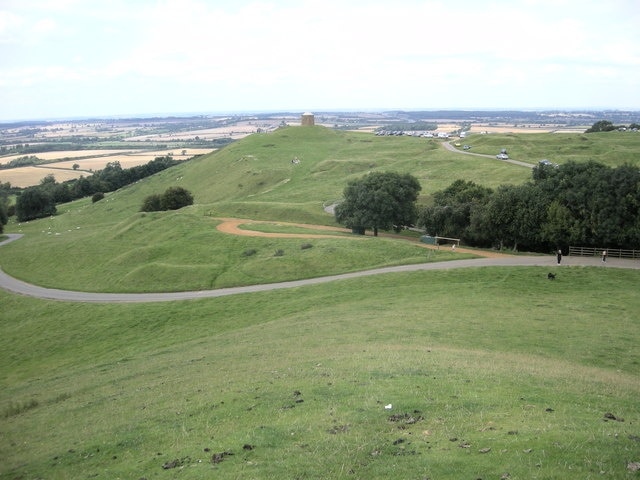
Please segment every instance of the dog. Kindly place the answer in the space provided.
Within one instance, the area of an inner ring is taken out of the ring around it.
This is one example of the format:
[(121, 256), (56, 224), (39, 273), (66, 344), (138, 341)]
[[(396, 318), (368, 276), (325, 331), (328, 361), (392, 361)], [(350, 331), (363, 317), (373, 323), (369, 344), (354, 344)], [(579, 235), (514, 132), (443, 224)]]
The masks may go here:
[(548, 279), (551, 280), (555, 280), (556, 276), (556, 274), (549, 272), (547, 276)]

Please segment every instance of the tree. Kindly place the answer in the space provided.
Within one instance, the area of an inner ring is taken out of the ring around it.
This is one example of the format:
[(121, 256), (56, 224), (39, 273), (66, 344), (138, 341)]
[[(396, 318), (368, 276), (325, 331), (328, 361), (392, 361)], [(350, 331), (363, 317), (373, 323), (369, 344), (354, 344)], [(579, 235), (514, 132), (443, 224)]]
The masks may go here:
[(586, 130), (585, 133), (603, 132), (612, 131), (617, 128), (612, 122), (605, 120), (600, 120), (602, 121), (595, 122), (592, 127)]
[(161, 211), (162, 209), (162, 199), (161, 195), (157, 194), (153, 194), (146, 197), (143, 202), (141, 209), (142, 212), (146, 212)]
[(0, 234), (4, 233), (3, 232), (4, 226), (8, 221), (8, 217), (7, 208), (4, 202), (1, 198), (0, 201)]
[(419, 181), (410, 174), (402, 174), (391, 172), (373, 172), (357, 180), (350, 181), (344, 191), (344, 200), (335, 208), (335, 215), (336, 221), (360, 233), (364, 233), (367, 228), (373, 229), (374, 236), (377, 236), (379, 229), (387, 230), (393, 227), (397, 229), (414, 223), (417, 217), (417, 212), (415, 204), (421, 188)]
[(153, 194), (148, 196), (144, 199), (141, 211), (146, 212), (170, 210), (176, 210), (189, 205), (193, 205), (193, 195), (187, 190), (180, 187), (169, 187), (162, 195), (158, 194)]
[(424, 227), (427, 232), (435, 235), (461, 238), (465, 243), (476, 237), (476, 233), (471, 230), (471, 218), (472, 212), (485, 206), (492, 194), (492, 189), (478, 185), (471, 181), (457, 180), (444, 190), (435, 192), (433, 196), (434, 204), (425, 208), (420, 212), (418, 224)]
[(39, 187), (29, 187), (16, 198), (16, 215), (18, 221), (25, 221), (52, 215), (56, 213), (55, 203), (51, 195), (43, 189)]
[(192, 194), (187, 190), (181, 187), (169, 187), (162, 196), (161, 205), (163, 210), (176, 210), (189, 205), (192, 205), (194, 200)]

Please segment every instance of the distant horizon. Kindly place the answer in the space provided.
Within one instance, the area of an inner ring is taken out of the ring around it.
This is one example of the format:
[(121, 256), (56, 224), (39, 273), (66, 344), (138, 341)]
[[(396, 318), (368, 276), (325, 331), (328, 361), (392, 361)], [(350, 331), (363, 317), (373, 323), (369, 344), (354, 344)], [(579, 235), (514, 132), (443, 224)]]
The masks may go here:
[(640, 114), (640, 109), (604, 108), (553, 108), (488, 108), (400, 108), (378, 109), (373, 108), (363, 109), (286, 109), (251, 110), (206, 111), (145, 112), (125, 114), (103, 114), (60, 116), (55, 117), (0, 119), (0, 124), (43, 122), (58, 122), (96, 120), (112, 120), (185, 118), (234, 115), (243, 116), (257, 115), (300, 114), (307, 112), (318, 114), (380, 113), (405, 112), (497, 112), (548, 113), (553, 112), (570, 114), (589, 113), (625, 113)]

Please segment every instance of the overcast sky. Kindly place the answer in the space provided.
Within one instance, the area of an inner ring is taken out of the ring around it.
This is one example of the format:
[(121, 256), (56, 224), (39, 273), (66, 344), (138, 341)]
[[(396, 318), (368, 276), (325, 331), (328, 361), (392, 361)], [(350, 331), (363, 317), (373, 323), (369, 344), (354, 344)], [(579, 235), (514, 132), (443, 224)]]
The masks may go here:
[(627, 0), (256, 0), (0, 0), (0, 120), (173, 113), (412, 109), (576, 109), (605, 108), (640, 110), (640, 0)]

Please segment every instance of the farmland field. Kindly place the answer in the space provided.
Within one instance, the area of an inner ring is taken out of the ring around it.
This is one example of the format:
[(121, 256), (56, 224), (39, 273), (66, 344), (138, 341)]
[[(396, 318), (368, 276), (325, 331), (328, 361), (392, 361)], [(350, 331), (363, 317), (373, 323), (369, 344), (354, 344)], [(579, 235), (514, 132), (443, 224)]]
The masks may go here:
[[(22, 167), (0, 170), (0, 182), (9, 182), (16, 187), (26, 187), (38, 184), (42, 178), (48, 175), (53, 175), (56, 181), (60, 182), (86, 176), (93, 171), (103, 169), (109, 162), (119, 162), (123, 168), (127, 168), (148, 163), (157, 157), (171, 154), (175, 160), (187, 160), (196, 155), (202, 155), (212, 153), (213, 149), (185, 148), (186, 149), (144, 150), (133, 150), (129, 151), (115, 150), (108, 150), (96, 151), (92, 150), (49, 152), (36, 154), (39, 159), (51, 161), (41, 166)], [(0, 159), (7, 163), (11, 160), (3, 157)], [(56, 159), (66, 159), (58, 163), (52, 160)], [(78, 170), (73, 170), (73, 165), (78, 165)]]

